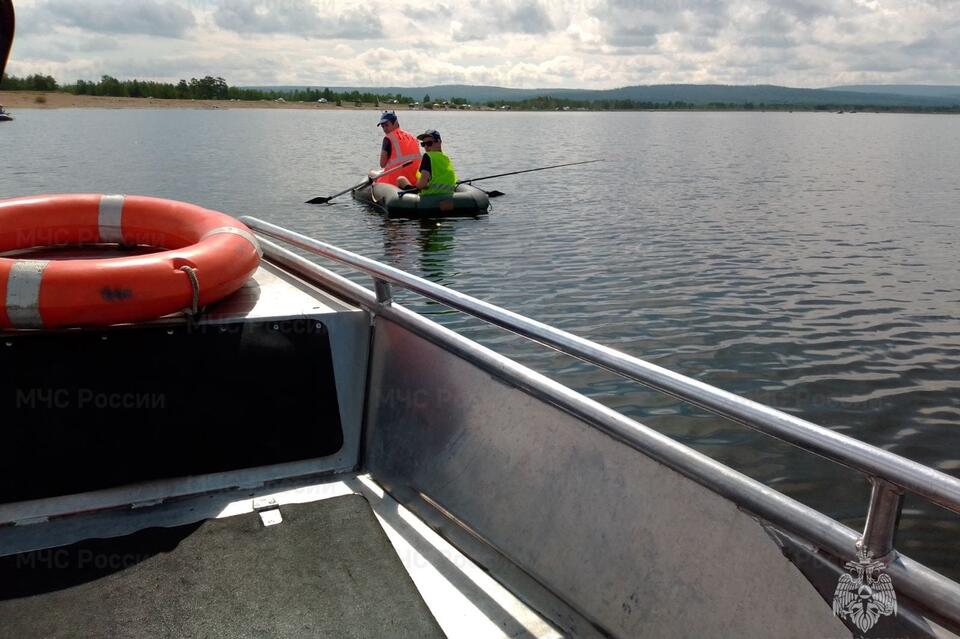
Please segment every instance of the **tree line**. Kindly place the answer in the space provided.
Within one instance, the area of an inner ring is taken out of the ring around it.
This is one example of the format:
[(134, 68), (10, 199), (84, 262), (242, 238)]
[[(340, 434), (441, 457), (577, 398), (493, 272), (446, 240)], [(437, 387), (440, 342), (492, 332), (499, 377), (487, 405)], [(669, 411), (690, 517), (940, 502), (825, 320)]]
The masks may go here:
[[(419, 104), (412, 98), (399, 94), (378, 94), (354, 90), (338, 92), (330, 89), (300, 89), (272, 90), (229, 86), (224, 78), (208, 76), (187, 80), (181, 79), (177, 84), (139, 80), (119, 80), (106, 74), (96, 81), (77, 80), (75, 84), (60, 85), (53, 76), (36, 74), (20, 78), (4, 74), (0, 87), (7, 90), (60, 91), (78, 95), (167, 99), (239, 100), (244, 101), (275, 100), (314, 102), (323, 100), (340, 106), (344, 103), (384, 105), (399, 104)], [(907, 107), (836, 103), (809, 104), (734, 102), (697, 103), (681, 101), (652, 102), (627, 99), (578, 100), (545, 96), (515, 101), (491, 100), (484, 103), (487, 108), (534, 111), (565, 110), (743, 110), (816, 111), (861, 110), (892, 112), (907, 112), (960, 113), (959, 107)], [(424, 108), (470, 108), (465, 98), (455, 97), (446, 100), (432, 99), (426, 94), (421, 102)]]
[(6, 90), (61, 91), (77, 95), (166, 99), (238, 100), (251, 101), (283, 99), (287, 101), (317, 102), (321, 99), (331, 102), (406, 104), (414, 103), (414, 99), (398, 94), (377, 94), (353, 90), (340, 92), (328, 89), (269, 90), (229, 86), (224, 78), (208, 76), (187, 80), (181, 79), (177, 84), (142, 80), (120, 80), (106, 74), (96, 81), (78, 80), (73, 84), (59, 84), (53, 76), (36, 74), (21, 78), (4, 74), (0, 87)]
[(0, 80), (0, 89), (9, 90), (53, 91), (60, 89), (57, 82), (53, 76), (37, 74), (21, 78), (14, 76), (9, 76), (5, 72)]

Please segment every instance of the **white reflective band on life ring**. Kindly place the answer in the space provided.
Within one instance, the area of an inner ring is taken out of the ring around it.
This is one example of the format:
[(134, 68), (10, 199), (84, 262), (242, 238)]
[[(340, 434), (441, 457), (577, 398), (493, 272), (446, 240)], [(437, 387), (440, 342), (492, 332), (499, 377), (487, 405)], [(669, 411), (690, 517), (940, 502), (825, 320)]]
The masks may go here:
[(5, 304), (8, 316), (12, 325), (17, 328), (43, 328), (43, 321), (40, 312), (39, 299), (43, 273), (49, 262), (45, 260), (18, 260), (12, 266), (8, 276)]
[(98, 221), (100, 241), (107, 243), (123, 243), (122, 234), (122, 214), (124, 199), (125, 195), (103, 195), (100, 200)]
[(235, 227), (225, 226), (215, 228), (203, 234), (201, 241), (209, 236), (222, 233), (231, 233), (242, 237), (250, 242), (254, 247), (261, 258), (263, 255), (263, 251), (256, 237), (251, 232)]

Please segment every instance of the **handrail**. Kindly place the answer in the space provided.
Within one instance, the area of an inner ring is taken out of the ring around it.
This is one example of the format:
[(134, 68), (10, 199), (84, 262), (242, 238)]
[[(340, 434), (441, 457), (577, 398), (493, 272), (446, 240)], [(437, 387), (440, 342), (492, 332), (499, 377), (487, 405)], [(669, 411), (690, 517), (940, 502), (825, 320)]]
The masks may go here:
[[(857, 542), (869, 543), (870, 527), (862, 535), (822, 513), (768, 487), (567, 387), (490, 350), (400, 305), (389, 303), (389, 284), (383, 282), (376, 293), (261, 236), (264, 254), (272, 262), (377, 316), (401, 326), (538, 399), (552, 405), (727, 499), (744, 511), (842, 562), (858, 560)], [(898, 593), (917, 601), (950, 622), (953, 628), (960, 629), (960, 584), (899, 553), (891, 553), (885, 570), (897, 585)], [(891, 511), (879, 507), (877, 521), (882, 527)], [(889, 494), (889, 485), (876, 492)], [(871, 498), (870, 508), (874, 509), (875, 501)], [(884, 480), (875, 480), (875, 488)]]
[(240, 219), (256, 231), (364, 272), (380, 281), (401, 286), (433, 300), (630, 379), (763, 433), (861, 472), (871, 478), (877, 478), (960, 514), (960, 480), (911, 460), (775, 409), (717, 388), (615, 350), (375, 261), (253, 217), (245, 216)]

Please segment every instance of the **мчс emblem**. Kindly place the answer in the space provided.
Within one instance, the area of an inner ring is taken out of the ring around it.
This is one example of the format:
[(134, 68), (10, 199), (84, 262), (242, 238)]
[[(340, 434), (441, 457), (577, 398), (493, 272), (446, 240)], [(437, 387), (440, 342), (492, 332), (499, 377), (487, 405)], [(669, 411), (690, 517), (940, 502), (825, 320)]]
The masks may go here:
[(884, 566), (883, 562), (872, 560), (872, 554), (860, 544), (857, 551), (858, 561), (845, 563), (846, 567), (850, 572), (841, 576), (835, 591), (833, 601), (833, 612), (842, 619), (849, 619), (861, 632), (865, 632), (875, 625), (881, 616), (896, 615), (897, 611), (896, 595), (889, 575), (882, 572)]

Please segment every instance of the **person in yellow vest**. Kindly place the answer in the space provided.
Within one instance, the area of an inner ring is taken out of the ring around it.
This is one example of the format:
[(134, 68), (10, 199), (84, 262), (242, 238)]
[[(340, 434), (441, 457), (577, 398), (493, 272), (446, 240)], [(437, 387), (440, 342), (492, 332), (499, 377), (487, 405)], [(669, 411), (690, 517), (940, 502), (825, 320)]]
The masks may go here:
[[(400, 128), (396, 114), (391, 111), (384, 111), (381, 116), (378, 125), (382, 128), (384, 136), (381, 148), (379, 164), (383, 172), (387, 171), (410, 160), (417, 160), (420, 156), (417, 140), (411, 134)], [(415, 162), (408, 166), (374, 181), (396, 185), (400, 177), (406, 177), (407, 180), (412, 181), (416, 179), (417, 163)]]
[(397, 182), (397, 186), (403, 189), (417, 188), (421, 195), (437, 195), (452, 194), (456, 188), (457, 176), (449, 157), (442, 151), (442, 140), (439, 132), (434, 129), (430, 129), (416, 137), (425, 151), (421, 160), (415, 183), (411, 184), (407, 178), (401, 177)]

